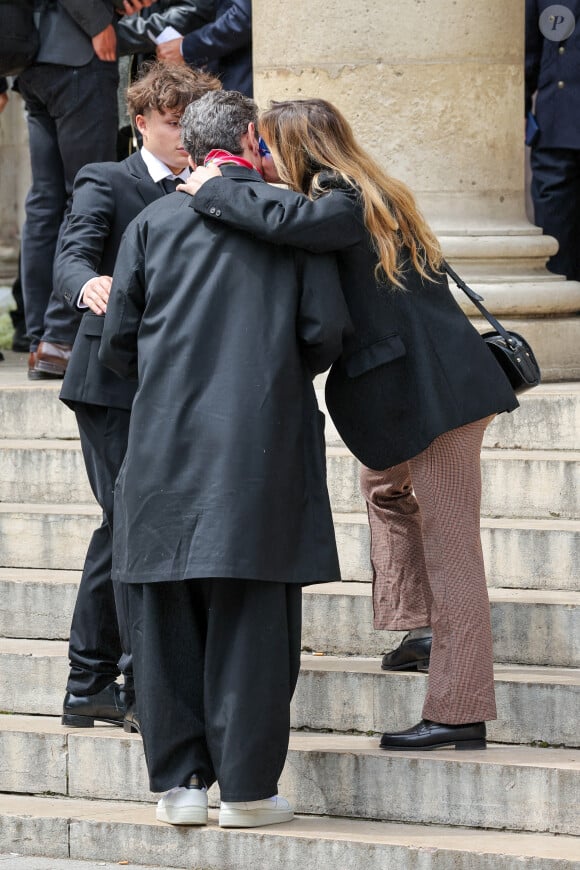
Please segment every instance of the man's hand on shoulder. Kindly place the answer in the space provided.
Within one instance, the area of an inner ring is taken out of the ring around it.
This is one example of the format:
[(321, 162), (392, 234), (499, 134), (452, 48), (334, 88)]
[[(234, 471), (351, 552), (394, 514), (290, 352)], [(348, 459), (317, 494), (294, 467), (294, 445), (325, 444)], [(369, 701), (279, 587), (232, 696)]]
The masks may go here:
[(96, 276), (85, 283), (79, 303), (86, 305), (94, 314), (102, 315), (106, 313), (112, 280), (112, 276)]

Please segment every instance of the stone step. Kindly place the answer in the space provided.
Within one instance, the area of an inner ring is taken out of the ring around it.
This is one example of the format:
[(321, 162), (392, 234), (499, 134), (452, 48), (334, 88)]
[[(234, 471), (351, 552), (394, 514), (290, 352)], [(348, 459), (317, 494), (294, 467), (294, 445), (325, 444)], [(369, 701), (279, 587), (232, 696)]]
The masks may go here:
[[(521, 407), (514, 413), (500, 415), (488, 428), (483, 445), (489, 447), (500, 446), (508, 448), (580, 450), (580, 383), (564, 383), (543, 384), (520, 398)], [(62, 382), (27, 382), (25, 362), (19, 359), (18, 364), (10, 365), (8, 359), (0, 369), (0, 438), (14, 439), (27, 438), (78, 438), (74, 414), (57, 398)], [(333, 446), (343, 446), (328, 414), (327, 414), (326, 439)], [(316, 379), (319, 403), (324, 411), (323, 376)]]
[[(495, 661), (500, 662), (543, 665), (558, 667), (580, 667), (580, 593), (571, 591), (490, 589)], [(314, 650), (336, 655), (379, 656), (400, 643), (401, 632), (374, 631), (372, 627), (372, 604), (370, 596), (370, 584), (342, 582), (305, 588), (303, 615), (303, 645), (306, 650)], [(51, 640), (67, 639), (80, 576), (79, 572), (0, 568), (0, 637), (15, 638), (33, 638)]]
[[(488, 586), (494, 587), (528, 589), (577, 590), (580, 573), (580, 520), (554, 519), (514, 519), (481, 517), (481, 534)], [(366, 514), (334, 513), (334, 522), (343, 579), (358, 582), (370, 582), (371, 574), (369, 558), (370, 537)]]
[[(515, 520), (482, 518), (482, 538), (489, 585), (493, 587), (552, 589), (577, 589), (580, 572), (580, 520)], [(100, 523), (100, 513), (97, 504), (58, 505), (0, 503), (0, 567), (76, 571), (82, 569), (87, 546), (93, 530)], [(366, 516), (362, 514), (335, 514), (334, 519), (343, 579), (353, 581), (369, 581), (371, 577), (369, 558), (369, 532)]]
[(142, 803), (12, 795), (1, 795), (0, 800), (0, 839), (5, 849), (24, 854), (42, 854), (59, 861), (58, 870), (68, 867), (68, 859), (122, 863), (128, 861), (168, 868), (179, 866), (204, 870), (291, 870), (452, 870), (580, 870), (579, 841), (575, 836), (499, 831), (474, 831), (468, 828), (403, 824), (399, 823), (313, 816), (298, 816), (290, 823), (256, 829), (218, 829), (217, 810), (210, 810), (209, 825), (203, 828), (175, 827), (155, 821), (153, 807)]
[(14, 439), (61, 438), (65, 439), (78, 438), (78, 430), (74, 413), (57, 398), (62, 385), (61, 381), (34, 382), (26, 380), (26, 365), (24, 371), (8, 372), (0, 369), (0, 437)]
[(65, 504), (91, 502), (93, 497), (88, 481), (79, 440), (70, 441), (49, 439), (0, 440), (0, 502), (61, 503)]
[[(375, 733), (405, 727), (420, 719), (427, 678), (424, 674), (381, 671), (379, 658), (318, 656), (305, 654), (302, 658), (301, 672), (292, 708), (292, 724), (293, 728), (326, 729), (339, 732)], [(520, 743), (545, 743), (551, 745), (580, 745), (580, 735), (577, 725), (577, 712), (580, 705), (580, 669), (573, 669), (502, 665), (495, 665), (495, 679), (499, 720), (489, 723), (489, 738), (497, 742)], [(58, 716), (61, 711), (68, 671), (66, 642), (11, 639), (0, 639), (0, 671), (3, 675), (0, 691), (0, 710), (8, 713)]]
[(45, 854), (59, 860), (58, 870), (68, 868), (68, 859), (121, 863), (119, 857), (170, 869), (177, 864), (202, 870), (268, 870), (274, 867), (307, 870), (423, 870), (500, 870), (578, 870), (580, 863), (577, 857), (578, 841), (575, 837), (491, 831), (474, 832), (466, 828), (436, 827), (298, 815), (292, 823), (257, 829), (220, 830), (217, 825), (217, 811), (210, 810), (209, 825), (204, 828), (177, 828), (155, 821), (152, 807), (143, 804), (18, 796), (0, 796), (0, 835), (7, 848), (17, 849), (22, 854), (40, 846)]
[[(328, 729), (335, 732), (378, 733), (403, 729), (419, 721), (427, 685), (427, 675), (411, 672), (385, 672), (380, 669), (380, 660), (367, 658), (303, 655), (301, 671), (292, 708), (292, 728), (318, 731)], [(580, 731), (578, 727), (578, 711), (580, 707), (580, 669), (530, 667), (495, 664), (494, 669), (498, 719), (488, 723), (489, 740), (499, 743), (580, 746)]]
[[(530, 450), (580, 450), (580, 382), (543, 384), (520, 397), (520, 408), (510, 414), (505, 413), (496, 417), (485, 432), (484, 447), (497, 447)], [(323, 377), (316, 379), (317, 388), (316, 392), (320, 408), (326, 413), (326, 439), (329, 446), (340, 447), (344, 445), (327, 411), (324, 399)]]
[[(438, 825), (454, 825), (576, 835), (580, 832), (577, 797), (580, 786), (580, 751), (491, 744), (487, 751), (466, 751), (442, 750), (420, 753), (385, 752), (378, 747), (377, 737), (293, 732), (287, 761), (280, 783), (280, 791), (290, 799), (298, 813)], [(120, 728), (103, 726), (92, 729), (64, 729), (57, 720), (43, 717), (0, 716), (0, 791), (100, 800), (150, 801), (142, 745), (139, 735), (126, 735)], [(217, 788), (209, 792), (212, 806), (218, 801)]]
[[(557, 667), (580, 667), (580, 592), (527, 590), (493, 588), (489, 590), (491, 606), (495, 661), (501, 663), (538, 664)], [(378, 656), (398, 645), (403, 637), (401, 632), (374, 630), (370, 584), (342, 582), (305, 587), (302, 640), (304, 649), (335, 655)]]
[(100, 522), (101, 513), (97, 504), (46, 504), (0, 503), (0, 538), (2, 545), (0, 552), (1, 567), (73, 570), (82, 569), (90, 536)]
[[(482, 515), (493, 517), (528, 518), (563, 518), (574, 519), (580, 516), (580, 451), (498, 450), (484, 449), (481, 456), (482, 478)], [(327, 477), (333, 511), (343, 513), (362, 511), (366, 509), (359, 488), (359, 463), (345, 448), (327, 447)]]
[[(489, 516), (548, 518), (560, 517), (574, 519), (580, 515), (580, 451), (503, 450), (482, 451), (482, 470), (483, 480), (482, 515)], [(5, 439), (0, 442), (0, 502), (64, 503), (93, 501), (85, 470), (79, 442), (50, 439)], [(366, 509), (359, 488), (359, 464), (344, 447), (327, 447), (328, 482), (333, 510), (337, 512), (360, 512)]]

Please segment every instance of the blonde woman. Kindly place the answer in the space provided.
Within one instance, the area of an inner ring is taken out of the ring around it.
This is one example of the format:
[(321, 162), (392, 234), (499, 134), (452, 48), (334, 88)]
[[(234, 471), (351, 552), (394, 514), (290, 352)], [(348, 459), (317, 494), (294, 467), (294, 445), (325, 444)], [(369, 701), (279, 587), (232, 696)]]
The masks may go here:
[(367, 504), (371, 535), (374, 623), (377, 629), (406, 630), (411, 633), (390, 656), (407, 668), (415, 665), (412, 640), (432, 631), (429, 680), (421, 721), (407, 730), (383, 734), (381, 747), (391, 750), (428, 749), (454, 745), (457, 750), (486, 748), (486, 721), (496, 718), (490, 614), (479, 529), (481, 486), (480, 453), (484, 430), (494, 414), (515, 409), (518, 404), (507, 378), (449, 292), (437, 239), (420, 214), (409, 188), (388, 175), (357, 143), (345, 118), (327, 101), (317, 99), (275, 103), (260, 118), (260, 129), (272, 159), (264, 158), (265, 175), (273, 180), (273, 165), (290, 190), (238, 184), (234, 178), (218, 178), (219, 170), (198, 168), (188, 184), (196, 211), (268, 240), (319, 252), (337, 250), (343, 290), (356, 332), (331, 370), (326, 385), (327, 407), (345, 443), (362, 464), (360, 485)]

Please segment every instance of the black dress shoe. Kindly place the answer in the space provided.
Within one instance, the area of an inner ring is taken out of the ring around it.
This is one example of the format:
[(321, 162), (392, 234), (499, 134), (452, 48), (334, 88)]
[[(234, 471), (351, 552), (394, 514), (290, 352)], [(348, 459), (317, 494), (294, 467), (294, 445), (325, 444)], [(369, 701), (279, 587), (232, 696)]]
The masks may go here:
[(139, 720), (135, 704), (131, 704), (126, 711), (123, 721), (123, 730), (128, 733), (141, 733), (140, 721)]
[(97, 694), (83, 696), (78, 696), (67, 692), (64, 699), (63, 708), (62, 724), (71, 727), (94, 727), (95, 720), (122, 726), (128, 705), (132, 700), (118, 683), (111, 683)]
[(381, 668), (386, 671), (419, 670), (419, 665), (421, 665), (421, 671), (428, 671), (432, 640), (431, 636), (419, 638), (412, 638), (407, 633), (398, 647), (383, 656), (382, 661)]
[(460, 725), (450, 725), (437, 723), (422, 719), (418, 724), (404, 731), (383, 733), (380, 744), (381, 748), (388, 750), (430, 750), (454, 745), (456, 750), (463, 750), (486, 749), (486, 727), (484, 722), (473, 723)]

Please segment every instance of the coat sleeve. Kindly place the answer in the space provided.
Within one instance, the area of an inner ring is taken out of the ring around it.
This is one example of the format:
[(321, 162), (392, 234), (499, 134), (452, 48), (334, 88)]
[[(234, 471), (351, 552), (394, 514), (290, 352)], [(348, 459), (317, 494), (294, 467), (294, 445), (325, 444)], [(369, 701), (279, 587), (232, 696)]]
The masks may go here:
[(215, 178), (207, 181), (193, 197), (191, 206), (199, 213), (227, 224), (235, 228), (249, 232), (258, 238), (277, 244), (288, 245), (319, 253), (343, 249), (361, 241), (367, 234), (355, 191), (349, 192), (342, 189), (333, 191), (314, 200), (310, 200), (302, 194), (264, 184), (240, 184), (233, 179)]
[(182, 45), (183, 57), (188, 64), (195, 65), (202, 65), (211, 60), (216, 60), (250, 44), (252, 32), (251, 0), (232, 0), (228, 8), (212, 22), (185, 36)]
[(346, 303), (341, 288), (338, 269), (334, 255), (329, 254), (317, 256), (302, 251), (295, 253), (302, 286), (297, 323), (298, 336), (302, 346), (303, 355), (313, 376), (326, 370), (341, 355), (345, 339), (352, 334), (353, 329)]
[(537, 89), (543, 46), (543, 37), (539, 28), (539, 12), (537, 0), (526, 0), (525, 13), (525, 115), (531, 110), (533, 96)]
[(155, 51), (156, 45), (148, 35), (150, 30), (156, 36), (169, 26), (174, 27), (181, 35), (186, 34), (201, 27), (213, 19), (213, 0), (181, 0), (158, 10), (158, 3), (146, 8), (136, 15), (124, 16), (120, 18), (117, 27), (118, 49), (121, 55)]
[(123, 378), (136, 379), (138, 375), (137, 356), (137, 337), (145, 305), (144, 264), (144, 237), (147, 230), (136, 218), (128, 227), (122, 240), (116, 262), (99, 351), (99, 361)]
[(77, 24), (90, 38), (102, 32), (108, 25), (112, 23), (114, 16), (114, 12), (112, 3), (105, 0), (58, 0), (59, 3)]
[(71, 306), (75, 307), (81, 289), (86, 282), (100, 274), (100, 267), (105, 243), (109, 237), (115, 212), (115, 201), (114, 192), (106, 173), (96, 163), (82, 168), (75, 181), (71, 210), (66, 218), (55, 258), (54, 273), (55, 286)]

